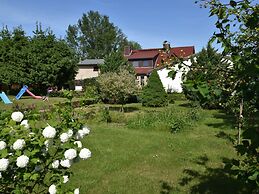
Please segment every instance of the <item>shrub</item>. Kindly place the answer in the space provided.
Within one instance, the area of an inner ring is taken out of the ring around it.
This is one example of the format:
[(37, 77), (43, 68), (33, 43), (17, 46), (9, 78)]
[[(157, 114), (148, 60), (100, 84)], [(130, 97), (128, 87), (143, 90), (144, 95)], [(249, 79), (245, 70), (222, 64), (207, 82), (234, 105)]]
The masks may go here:
[[(0, 193), (48, 193), (64, 193), (69, 192), (65, 187), (64, 183), (66, 183), (71, 173), (69, 169), (72, 164), (80, 159), (86, 159), (91, 156), (91, 152), (87, 149), (82, 147), (81, 139), (90, 132), (88, 128), (81, 123), (77, 118), (73, 117), (73, 110), (71, 104), (72, 96), (67, 93), (65, 95), (70, 100), (66, 104), (50, 112), (42, 113), (47, 121), (41, 121), (43, 116), (39, 113), (28, 114), (28, 111), (25, 115), (18, 111), (13, 113), (0, 122), (1, 131), (0, 136)], [(4, 115), (1, 112), (1, 119)], [(79, 192), (77, 188), (75, 192)]]
[(100, 86), (100, 93), (103, 100), (108, 100), (108, 102), (113, 103), (117, 103), (123, 105), (126, 103), (130, 96), (131, 97), (136, 92), (135, 77), (134, 75), (129, 72), (125, 69), (121, 69), (118, 73), (115, 72), (111, 72), (102, 74), (98, 77), (98, 82)]
[(164, 89), (162, 83), (156, 70), (154, 70), (151, 74), (151, 75), (146, 86), (143, 88), (142, 95), (142, 104), (143, 106), (154, 107), (160, 107), (167, 106), (168, 104), (167, 94)]
[(83, 91), (85, 91), (85, 89), (89, 86), (96, 86), (94, 87), (99, 88), (99, 86), (96, 78), (95, 77), (93, 78), (87, 78), (83, 80)]

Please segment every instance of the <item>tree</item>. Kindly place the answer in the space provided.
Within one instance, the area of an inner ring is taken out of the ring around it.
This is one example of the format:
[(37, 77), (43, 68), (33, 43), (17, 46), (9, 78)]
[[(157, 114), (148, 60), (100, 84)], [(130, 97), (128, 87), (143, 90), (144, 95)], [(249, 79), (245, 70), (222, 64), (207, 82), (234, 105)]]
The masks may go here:
[(122, 105), (122, 109), (123, 111), (123, 106), (131, 96), (135, 94), (136, 91), (135, 76), (129, 72), (125, 69), (122, 69), (118, 72), (110, 72), (101, 74), (97, 79), (97, 80), (99, 84), (100, 93), (103, 100), (107, 100), (112, 103), (117, 103)]
[(14, 29), (14, 32), (9, 31), (7, 27), (3, 29), (0, 33), (0, 76), (2, 83), (9, 85), (16, 83), (22, 85), (37, 85), (33, 88), (44, 90), (49, 85), (56, 85), (60, 87), (68, 85), (74, 79), (77, 68), (77, 60), (73, 51), (64, 40), (57, 39), (50, 29), (43, 31), (40, 25), (37, 25), (33, 37), (27, 37), (21, 27)]
[(228, 84), (227, 80), (231, 80), (231, 63), (228, 57), (224, 57), (219, 53), (208, 43), (207, 47), (202, 49), (202, 51), (196, 54), (192, 59), (192, 63), (191, 70), (187, 74), (185, 78), (186, 79), (183, 85), (185, 94), (187, 98), (192, 99), (190, 100), (198, 101), (202, 107), (211, 108), (215, 108), (220, 107), (220, 104), (227, 101), (228, 97), (230, 94), (228, 91)]
[(142, 49), (141, 45), (137, 42), (133, 41), (128, 41), (127, 44), (128, 47), (129, 45), (131, 49), (136, 50)]
[[(238, 138), (238, 145), (236, 146), (238, 153), (242, 155), (238, 160), (233, 160), (233, 164), (229, 165), (230, 169), (235, 169), (234, 174), (248, 185), (251, 190), (250, 193), (258, 193), (259, 176), (258, 159), (259, 139), (258, 124), (258, 120), (255, 119), (259, 108), (259, 81), (258, 77), (259, 73), (259, 56), (259, 41), (258, 37), (259, 33), (259, 5), (254, 2), (256, 1), (242, 0), (238, 1), (230, 0), (229, 3), (222, 3), (218, 0), (208, 1), (206, 0), (204, 6), (210, 8), (210, 16), (216, 16), (216, 21), (215, 25), (217, 29), (212, 38), (212, 41), (217, 40), (219, 44), (221, 42), (224, 49), (223, 54), (230, 56), (233, 63), (233, 72), (231, 86), (231, 91), (237, 103), (232, 103), (233, 108), (239, 108), (238, 121)], [(243, 139), (241, 142), (241, 130), (242, 126), (244, 130), (243, 134)]]
[(101, 73), (114, 72), (119, 72), (121, 68), (129, 69), (128, 70), (129, 72), (134, 73), (134, 71), (133, 66), (128, 63), (128, 62), (123, 56), (121, 52), (112, 52), (104, 58), (104, 64), (101, 65), (100, 68)]
[(167, 106), (168, 104), (167, 94), (164, 89), (162, 83), (156, 70), (153, 70), (147, 84), (143, 89), (142, 94), (142, 105), (145, 106), (154, 107), (158, 107)]
[(5, 84), (18, 83), (26, 82), (26, 65), (27, 67), (26, 56), (28, 55), (29, 37), (25, 36), (25, 33), (21, 27), (16, 28), (12, 31), (14, 32), (9, 31), (7, 27), (4, 27), (0, 33), (0, 78), (1, 82)]
[(109, 17), (105, 15), (101, 15), (96, 11), (91, 11), (86, 14), (83, 14), (82, 18), (78, 20), (78, 23), (74, 25), (69, 25), (67, 31), (67, 41), (69, 44), (77, 53), (82, 59), (87, 58), (103, 58), (107, 55), (114, 51), (120, 50), (127, 42), (126, 36), (122, 32), (119, 28), (109, 21)]

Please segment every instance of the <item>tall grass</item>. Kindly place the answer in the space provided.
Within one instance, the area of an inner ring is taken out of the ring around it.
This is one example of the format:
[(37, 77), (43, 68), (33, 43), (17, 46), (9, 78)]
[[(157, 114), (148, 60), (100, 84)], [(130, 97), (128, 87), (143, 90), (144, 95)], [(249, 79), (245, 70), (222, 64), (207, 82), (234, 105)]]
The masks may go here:
[(172, 107), (168, 107), (160, 111), (157, 111), (151, 110), (147, 112), (139, 113), (132, 117), (128, 119), (127, 124), (128, 127), (134, 129), (146, 129), (167, 130), (171, 130), (171, 132), (177, 132), (183, 129), (189, 128), (193, 126), (195, 121), (199, 120), (200, 116), (200, 111), (202, 111), (198, 108), (185, 111), (177, 109), (177, 110)]

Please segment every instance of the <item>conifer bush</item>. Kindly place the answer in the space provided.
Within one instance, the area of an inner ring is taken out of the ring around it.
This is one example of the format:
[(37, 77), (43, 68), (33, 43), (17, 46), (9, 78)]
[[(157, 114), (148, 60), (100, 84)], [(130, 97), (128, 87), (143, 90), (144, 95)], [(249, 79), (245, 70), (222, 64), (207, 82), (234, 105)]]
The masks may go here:
[(167, 106), (168, 104), (167, 94), (164, 89), (162, 83), (156, 70), (154, 70), (151, 75), (146, 86), (143, 88), (142, 95), (142, 104), (143, 106), (154, 107), (160, 107)]

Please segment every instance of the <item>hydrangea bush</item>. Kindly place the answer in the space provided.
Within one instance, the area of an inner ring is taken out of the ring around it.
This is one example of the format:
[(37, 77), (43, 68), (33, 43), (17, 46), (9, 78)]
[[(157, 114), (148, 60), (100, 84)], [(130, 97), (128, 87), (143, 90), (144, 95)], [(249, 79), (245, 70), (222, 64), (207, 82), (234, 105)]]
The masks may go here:
[[(66, 106), (49, 113), (44, 113), (48, 115), (46, 122), (40, 121), (40, 114), (32, 116), (18, 112), (13, 112), (10, 116), (0, 123), (1, 130), (0, 137), (0, 193), (15, 193), (19, 194), (30, 193), (48, 193), (52, 194), (59, 193), (70, 193), (79, 194), (79, 188), (74, 188), (73, 190), (69, 191), (65, 185), (69, 180), (71, 173), (70, 168), (73, 163), (77, 162), (81, 159), (85, 160), (91, 157), (91, 151), (83, 146), (80, 139), (89, 134), (90, 130), (75, 118), (73, 118), (73, 112), (71, 106)], [(24, 119), (24, 117), (32, 118), (30, 119)]]

